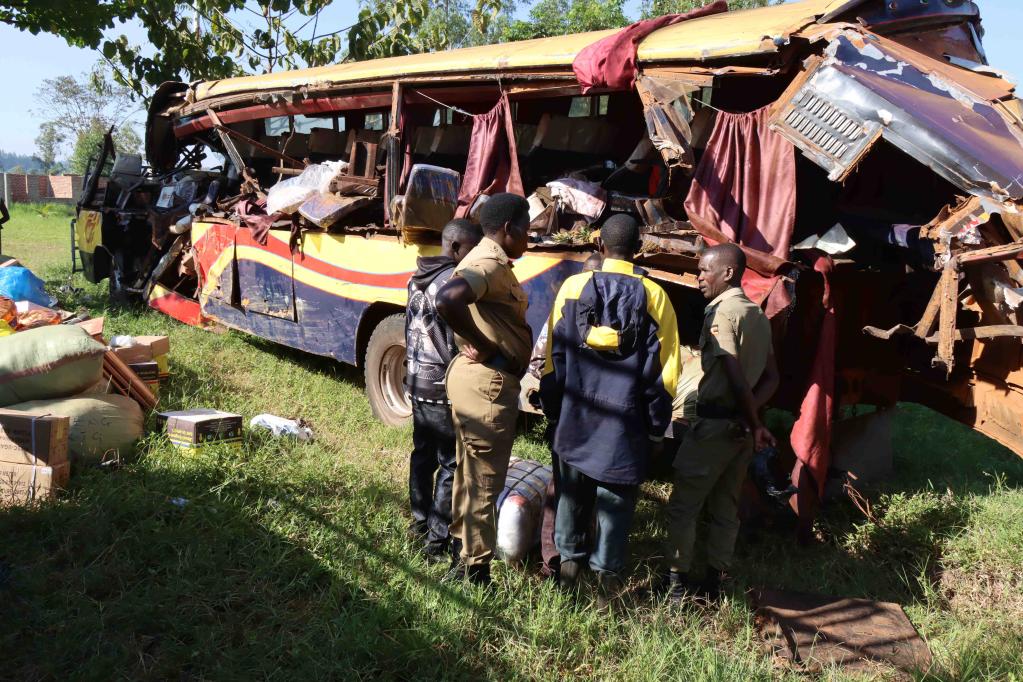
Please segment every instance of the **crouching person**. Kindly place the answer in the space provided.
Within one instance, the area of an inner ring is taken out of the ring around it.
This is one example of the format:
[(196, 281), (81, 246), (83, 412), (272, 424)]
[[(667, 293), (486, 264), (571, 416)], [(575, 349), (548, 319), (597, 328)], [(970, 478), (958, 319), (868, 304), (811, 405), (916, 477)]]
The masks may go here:
[(418, 257), (416, 271), (408, 285), (408, 300), (406, 310), (406, 329), (407, 389), (412, 401), (413, 425), (413, 450), (410, 457), (409, 496), (412, 518), (411, 533), (417, 541), (423, 541), (422, 551), (429, 562), (442, 561), (447, 554), (452, 510), (452, 484), (456, 463), (456, 442), (450, 407), (444, 382), (448, 367), (457, 353), (453, 333), (437, 312), (436, 301), (437, 293), (453, 274), (455, 268), (483, 236), (481, 229), (469, 220), (450, 221), (443, 229), (441, 255)]
[(461, 351), (448, 368), (446, 387), (451, 404), (457, 440), (457, 464), (453, 486), (453, 511), (451, 534), (461, 545), (461, 552), (445, 579), (466, 580), (484, 586), (491, 584), (490, 566), (496, 547), (496, 501), (504, 486), (516, 427), (521, 376), (527, 368), (533, 337), (525, 318), (527, 298), (512, 268), (512, 261), (522, 256), (528, 244), (528, 205), (525, 199), (511, 193), (494, 194), (479, 210), (484, 239), (464, 259), (438, 296), (439, 311), (456, 334)]
[[(637, 222), (624, 214), (610, 218), (601, 229), (600, 248), (604, 259), (600, 270), (569, 277), (560, 288), (548, 324), (548, 354), (539, 392), (546, 415), (557, 423), (552, 444), (560, 474), (555, 529), (556, 544), (561, 558), (559, 581), (563, 587), (572, 588), (585, 564), (598, 575), (598, 602), (604, 603), (620, 594), (628, 543), (640, 483), (644, 480), (650, 457), (670, 423), (679, 365), (678, 333), (675, 312), (664, 291), (631, 262), (641, 243)], [(597, 520), (595, 537), (588, 539), (595, 510)]]
[[(759, 413), (778, 386), (778, 375), (773, 355), (770, 324), (761, 309), (747, 298), (740, 286), (745, 266), (745, 254), (734, 244), (721, 244), (705, 251), (699, 263), (699, 289), (709, 301), (700, 340), (702, 372), (697, 391), (696, 414), (675, 458), (675, 481), (668, 505), (669, 544), (667, 551), (670, 571), (668, 576), (669, 598), (677, 604), (688, 595), (707, 601), (717, 599), (723, 574), (730, 567), (739, 526), (738, 513), (739, 494), (754, 450), (775, 444), (773, 436), (761, 423)], [(708, 513), (707, 556), (710, 572), (706, 581), (689, 582), (697, 520), (705, 505)]]

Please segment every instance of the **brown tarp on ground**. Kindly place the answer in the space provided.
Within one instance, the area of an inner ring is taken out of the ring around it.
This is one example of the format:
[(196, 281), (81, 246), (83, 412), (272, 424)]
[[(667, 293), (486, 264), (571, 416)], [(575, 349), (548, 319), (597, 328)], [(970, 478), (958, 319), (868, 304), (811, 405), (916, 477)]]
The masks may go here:
[(887, 664), (905, 671), (926, 671), (932, 661), (929, 649), (898, 604), (855, 598), (842, 598), (795, 592), (764, 590), (754, 594), (757, 625), (762, 638), (776, 656), (800, 665), (809, 672), (821, 672), (837, 665), (850, 672), (884, 672), (872, 670), (872, 665)]
[(480, 195), (490, 195), (502, 192), (510, 192), (524, 197), (523, 188), (519, 170), (511, 107), (506, 94), (502, 94), (500, 100), (489, 112), (473, 116), (473, 125), (466, 167), (459, 194), (456, 217), (463, 218), (467, 216), (473, 204)]

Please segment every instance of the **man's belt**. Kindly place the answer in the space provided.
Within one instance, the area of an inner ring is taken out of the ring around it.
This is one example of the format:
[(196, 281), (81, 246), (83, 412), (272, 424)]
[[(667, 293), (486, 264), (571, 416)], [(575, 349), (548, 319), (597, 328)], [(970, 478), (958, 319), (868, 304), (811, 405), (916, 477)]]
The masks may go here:
[(696, 410), (697, 417), (708, 419), (738, 419), (740, 416), (737, 410), (731, 407), (725, 407), (717, 405), (704, 403), (697, 403)]

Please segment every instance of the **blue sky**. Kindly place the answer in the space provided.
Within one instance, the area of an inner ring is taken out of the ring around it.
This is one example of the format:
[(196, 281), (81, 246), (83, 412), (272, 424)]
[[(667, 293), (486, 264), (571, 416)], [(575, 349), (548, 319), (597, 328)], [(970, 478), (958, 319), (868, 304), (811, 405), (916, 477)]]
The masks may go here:
[[(39, 121), (33, 114), (35, 93), (42, 79), (87, 71), (98, 59), (98, 55), (91, 51), (69, 47), (62, 39), (43, 34), (36, 36), (18, 31), (0, 23), (0, 63), (3, 67), (3, 94), (0, 98), (0, 150), (28, 154), (34, 153)], [(984, 44), (991, 64), (1014, 75), (1023, 75), (1023, 54), (1017, 34), (1023, 30), (1023, 2), (1019, 0), (976, 0), (980, 6), (985, 30)], [(329, 7), (321, 18), (319, 32), (325, 32), (330, 27), (342, 28), (351, 24), (356, 16), (357, 4), (354, 0), (342, 0)], [(129, 38), (137, 42), (142, 33), (135, 27), (128, 25), (113, 34), (126, 33)], [(632, 17), (638, 13), (639, 0), (631, 0), (626, 3)], [(141, 113), (132, 118), (141, 121)]]

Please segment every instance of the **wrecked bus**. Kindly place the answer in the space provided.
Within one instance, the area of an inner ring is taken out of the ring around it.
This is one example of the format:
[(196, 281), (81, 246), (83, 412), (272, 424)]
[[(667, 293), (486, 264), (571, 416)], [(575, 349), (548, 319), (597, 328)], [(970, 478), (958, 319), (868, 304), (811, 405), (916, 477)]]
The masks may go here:
[(617, 33), (608, 31), (197, 83), (165, 83), (152, 99), (146, 130), (146, 162), (106, 146), (85, 183), (75, 236), (88, 280), (110, 279), (111, 294), (133, 296), (189, 325), (219, 324), (362, 367), (374, 414), (396, 424), (411, 414), (404, 392), (403, 305), (416, 256), (437, 249), (439, 230), (452, 215), (470, 215), (493, 188), (518, 190), (531, 201), (531, 248), (514, 266), (529, 296), (528, 320), (535, 332), (543, 324), (561, 280), (578, 270), (602, 221), (615, 212), (633, 213), (645, 227), (640, 264), (665, 286), (677, 309), (682, 341), (695, 345), (704, 303), (694, 284), (698, 255), (704, 244), (730, 240), (744, 246), (750, 265), (744, 287), (771, 318), (784, 383), (775, 403), (797, 414), (791, 448), (820, 486), (826, 477), (831, 424), (841, 405), (920, 402), (958, 419), (1023, 455), (1023, 272), (1017, 259), (1023, 251), (1023, 128), (1013, 87), (985, 62), (978, 8), (968, 0), (893, 3), (880, 0), (808, 0), (748, 11), (709, 13), (653, 31), (639, 42), (631, 87), (582, 84), (572, 64), (582, 50)]

